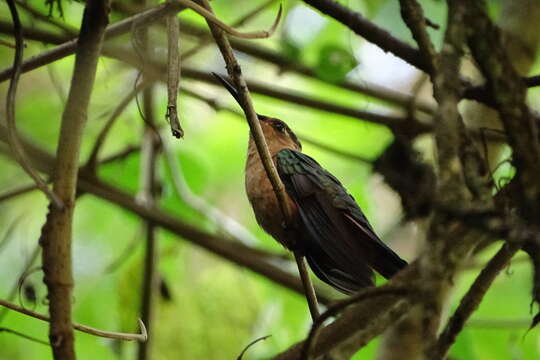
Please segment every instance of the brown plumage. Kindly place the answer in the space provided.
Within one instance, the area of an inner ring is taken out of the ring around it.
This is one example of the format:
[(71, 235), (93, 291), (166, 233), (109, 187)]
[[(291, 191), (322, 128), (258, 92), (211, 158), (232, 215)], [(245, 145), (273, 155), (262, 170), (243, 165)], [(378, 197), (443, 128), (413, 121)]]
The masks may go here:
[[(285, 229), (283, 216), (277, 199), (259, 156), (252, 136), (249, 141), (245, 180), (246, 191), (257, 221), (262, 228), (279, 242), (289, 249), (302, 253), (306, 258), (313, 272), (322, 280), (344, 293), (352, 293), (364, 287), (374, 285), (373, 268), (387, 279), (408, 264), (383, 243), (379, 239), (353, 198), (337, 179), (319, 165), (315, 160), (301, 152), (301, 145), (294, 133), (283, 121), (258, 114), (260, 122), (272, 159), (285, 186), (292, 215), (289, 229)], [(237, 90), (224, 79), (216, 75), (238, 102)]]
[[(253, 208), (255, 216), (259, 225), (268, 233), (283, 245), (289, 249), (293, 249), (296, 241), (291, 235), (290, 232), (286, 232), (283, 225), (284, 221), (281, 212), (280, 207), (269, 179), (266, 174), (264, 167), (260, 159), (253, 137), (250, 135), (248, 147), (245, 176), (245, 185), (248, 198)], [(295, 136), (291, 138), (292, 131), (281, 120), (260, 116), (261, 127), (265, 136), (270, 154), (274, 163), (277, 168), (276, 157), (278, 152), (284, 149), (301, 150), (301, 146)], [(297, 220), (298, 212), (296, 204), (287, 196), (293, 219)], [(276, 127), (284, 126), (282, 130), (277, 130)]]

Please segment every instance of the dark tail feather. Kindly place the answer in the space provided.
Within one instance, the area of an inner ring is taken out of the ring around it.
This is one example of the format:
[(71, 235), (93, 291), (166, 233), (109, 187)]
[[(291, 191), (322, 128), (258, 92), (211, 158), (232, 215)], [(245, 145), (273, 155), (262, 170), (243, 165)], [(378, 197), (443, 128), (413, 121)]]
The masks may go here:
[(339, 269), (333, 261), (323, 252), (322, 252), (311, 249), (306, 253), (306, 258), (310, 267), (317, 277), (336, 289), (346, 294), (352, 294), (363, 288), (374, 286), (374, 278), (372, 270), (365, 264), (359, 262), (354, 276)]
[(351, 217), (347, 215), (345, 216), (355, 228), (360, 228), (360, 232), (363, 236), (363, 238), (357, 240), (371, 267), (373, 268), (385, 278), (389, 279), (399, 271), (408, 265), (407, 262), (402, 259), (391, 249), (382, 242), (370, 229), (366, 229)]

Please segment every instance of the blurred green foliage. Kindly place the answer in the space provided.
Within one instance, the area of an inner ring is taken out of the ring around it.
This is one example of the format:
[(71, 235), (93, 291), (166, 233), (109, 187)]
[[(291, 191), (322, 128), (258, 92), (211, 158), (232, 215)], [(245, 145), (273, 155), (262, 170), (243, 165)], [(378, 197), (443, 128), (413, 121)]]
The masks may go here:
[[(310, 324), (309, 314), (303, 298), (249, 271), (224, 261), (167, 232), (158, 230), (161, 260), (158, 270), (171, 289), (172, 301), (159, 300), (156, 328), (155, 359), (234, 359), (252, 339), (269, 334), (273, 336), (249, 349), (246, 359), (266, 359), (305, 337)], [(82, 195), (77, 204), (74, 232), (75, 291), (73, 312), (75, 321), (91, 326), (116, 331), (135, 331), (139, 308), (144, 236), (140, 219), (116, 206), (88, 195)], [(174, 142), (173, 149), (191, 190), (247, 227), (260, 240), (255, 246), (279, 253), (285, 251), (257, 227), (244, 193), (243, 175), (248, 129), (244, 121), (227, 112), (216, 112), (202, 102), (182, 95), (179, 103), (186, 139)], [(500, 276), (475, 315), (475, 319), (516, 319), (526, 321), (522, 327), (477, 327), (474, 321), (460, 336), (451, 353), (455, 360), (537, 359), (540, 355), (540, 334), (537, 329), (527, 333), (531, 282), (529, 265), (518, 263)], [(389, 131), (384, 127), (259, 96), (253, 96), (258, 112), (285, 119), (295, 131), (352, 153), (375, 159), (392, 139)], [(304, 43), (294, 42), (286, 31), (294, 31), (294, 26), (310, 26), (308, 22), (287, 27), (271, 39), (257, 40), (257, 44), (282, 51), (284, 55), (314, 67), (319, 77), (330, 82), (340, 81), (361, 62), (362, 41), (341, 26), (323, 19), (317, 31)], [(33, 192), (0, 204), (0, 239), (13, 222), (19, 219), (0, 254), (0, 297), (5, 298), (19, 277), (22, 268), (37, 243), (46, 212), (47, 203), (41, 194)], [(51, 153), (55, 149), (62, 110), (62, 97), (51, 83), (51, 73), (42, 68), (22, 76), (17, 101), (17, 123), (21, 133)], [(306, 144), (303, 149), (343, 181), (381, 234), (390, 232), (402, 214), (386, 202), (395, 200), (379, 197), (384, 187), (368, 165), (343, 158)], [(112, 60), (101, 58), (81, 155), (84, 161), (108, 115), (124, 95), (133, 88), (137, 73)], [(380, 109), (380, 101), (288, 73), (281, 75), (275, 69), (249, 58), (240, 57), (247, 76), (304, 91), (316, 97), (363, 109)], [(344, 2), (409, 42), (409, 33), (400, 20), (397, 1), (356, 0)], [(78, 333), (76, 344), (79, 359), (127, 359), (135, 357), (135, 344), (115, 342)], [(138, 144), (143, 126), (136, 103), (132, 103), (116, 123), (102, 152), (102, 156), (113, 154), (130, 144)], [(163, 188), (159, 206), (185, 221), (212, 231), (217, 230), (210, 222), (177, 198), (172, 188), (170, 175), (160, 159), (159, 174)], [(133, 194), (137, 192), (139, 180), (139, 155), (133, 154), (127, 158), (101, 167), (98, 172), (101, 178)], [(51, 359), (48, 347), (0, 331), (0, 359)], [(47, 324), (9, 311), (0, 325), (45, 340), (47, 336)], [(4, 192), (30, 182), (30, 178), (0, 154), (0, 184)], [(217, 14), (229, 23), (239, 16), (239, 10), (255, 7), (255, 1), (235, 0), (235, 7), (224, 1), (212, 2)], [(205, 71), (223, 71), (221, 60), (213, 47), (209, 47), (188, 63)], [(49, 66), (66, 94), (68, 89), (73, 62), (72, 56)], [(449, 311), (455, 307), (480, 269), (465, 270), (455, 281), (456, 285)], [(445, 2), (424, 0), (423, 4), (430, 19), (444, 26)], [(233, 107), (235, 102), (221, 89), (185, 81), (186, 86), (192, 86)], [(36, 286), (38, 300), (35, 311), (46, 313), (45, 289), (38, 271), (27, 278)], [(156, 85), (156, 119), (165, 127), (166, 90), (163, 85)], [(80, 22), (82, 3), (64, 2), (64, 20), (74, 26)], [(275, 8), (271, 8), (244, 28), (261, 28), (271, 23)], [(355, 359), (374, 359), (379, 343), (378, 339), (361, 351)], [(11, 65), (12, 49), (0, 46), (0, 66), (4, 68)], [(106, 271), (135, 241), (134, 251), (112, 272)], [(25, 50), (26, 57), (42, 52), (47, 47), (29, 41)], [(204, 24), (202, 18), (185, 11), (180, 18)], [(412, 245), (396, 241), (395, 245), (412, 256)], [(286, 2), (287, 12), (303, 6), (298, 1)], [(443, 30), (429, 30), (435, 41), (440, 41)], [(164, 49), (164, 38), (155, 38), (155, 48)], [(1, 3), (0, 19), (7, 20), (6, 5)], [(117, 42), (130, 45), (130, 37), (125, 35)], [(8, 87), (5, 81), (0, 86), (2, 100)], [(23, 16), (24, 24), (31, 24), (29, 16)], [(490, 253), (485, 253), (481, 260), (488, 260)], [(186, 39), (185, 49), (193, 41)]]

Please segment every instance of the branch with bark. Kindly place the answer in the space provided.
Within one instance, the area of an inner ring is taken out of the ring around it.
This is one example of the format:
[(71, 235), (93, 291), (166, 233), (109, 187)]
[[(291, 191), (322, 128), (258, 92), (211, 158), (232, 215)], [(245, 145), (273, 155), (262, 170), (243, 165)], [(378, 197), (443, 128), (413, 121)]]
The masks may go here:
[(50, 205), (46, 222), (42, 230), (40, 241), (42, 248), (42, 260), (45, 284), (48, 290), (49, 310), (51, 319), (49, 337), (55, 359), (70, 360), (75, 358), (73, 333), (71, 315), (72, 290), (73, 289), (71, 243), (73, 214), (75, 206), (75, 196), (77, 184), (78, 159), (83, 132), (87, 118), (87, 112), (105, 31), (108, 21), (109, 1), (91, 1), (85, 8), (80, 34), (78, 39), (72, 83), (63, 115), (53, 179), (53, 190), (61, 200), (62, 207)]

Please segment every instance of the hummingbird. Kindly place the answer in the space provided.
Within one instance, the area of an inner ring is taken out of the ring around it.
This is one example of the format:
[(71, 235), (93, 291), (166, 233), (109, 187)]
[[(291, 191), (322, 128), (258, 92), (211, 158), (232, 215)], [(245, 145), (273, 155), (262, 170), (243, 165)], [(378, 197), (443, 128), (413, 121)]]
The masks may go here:
[[(245, 171), (245, 188), (257, 222), (267, 233), (289, 250), (302, 254), (317, 277), (342, 293), (350, 294), (366, 287), (374, 286), (375, 282), (373, 269), (388, 279), (408, 264), (379, 239), (369, 222), (354, 199), (347, 191), (338, 179), (322, 167), (311, 157), (303, 153), (299, 139), (286, 123), (279, 119), (257, 114), (270, 154), (286, 190), (288, 204), (292, 214), (292, 219), (286, 227), (278, 201), (260, 158), (252, 135), (250, 133)], [(242, 107), (237, 89), (219, 74), (213, 74)]]

